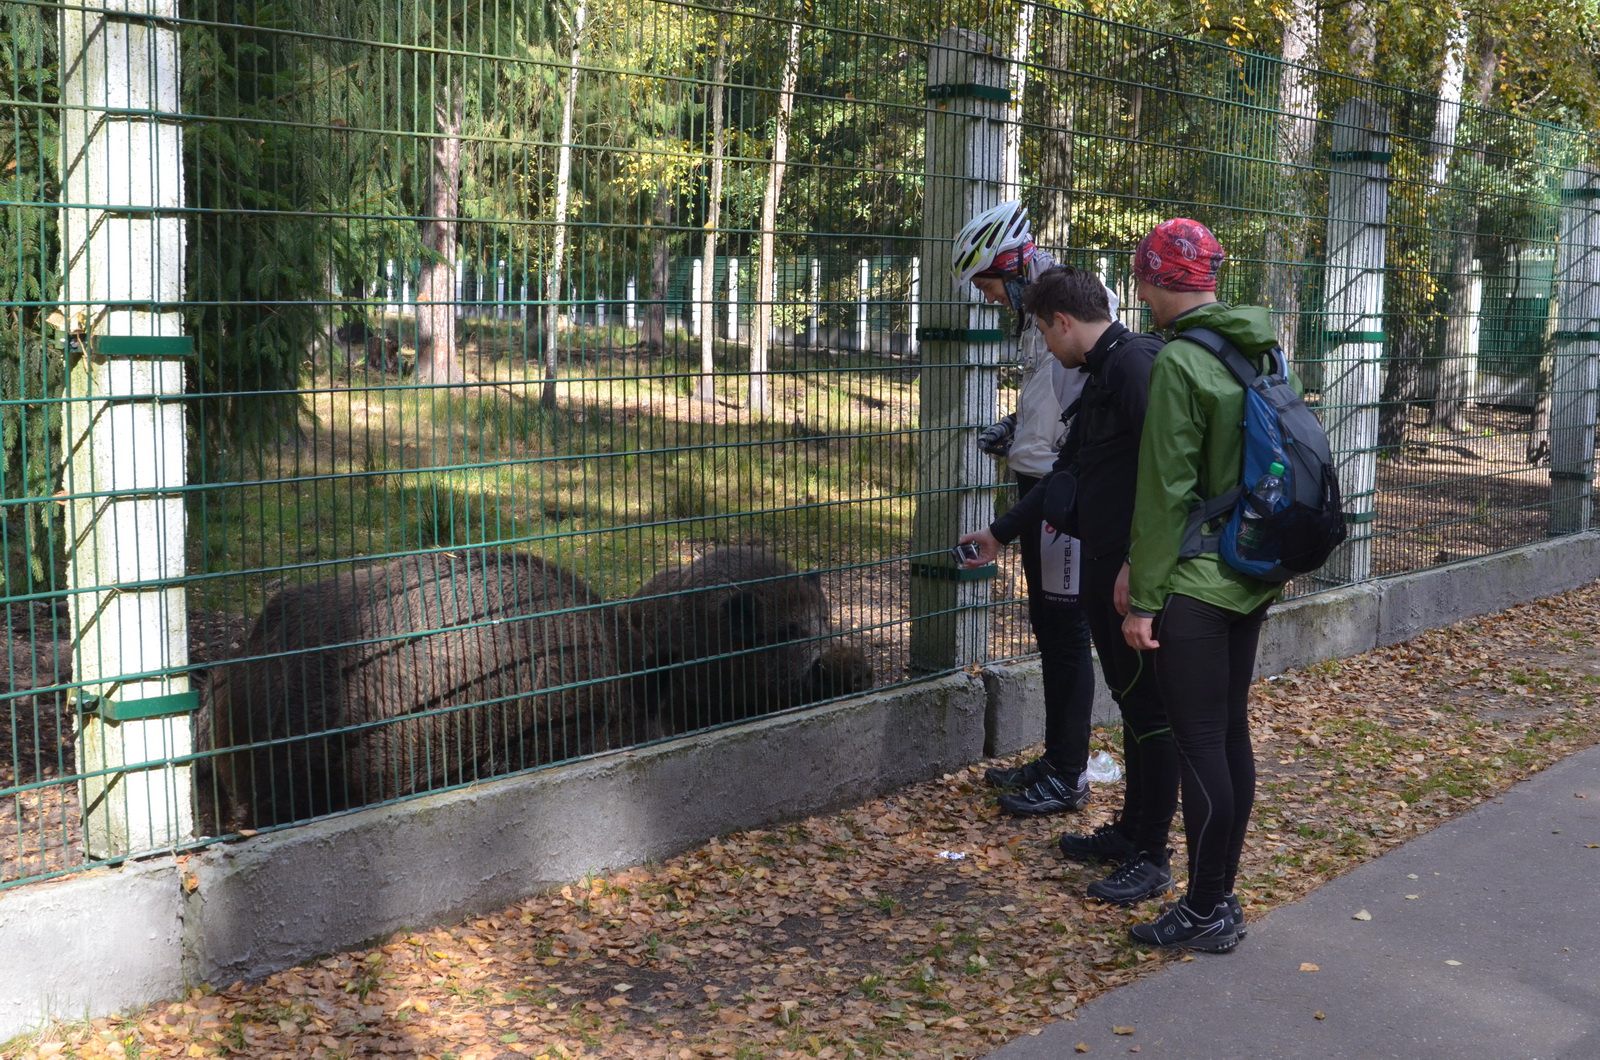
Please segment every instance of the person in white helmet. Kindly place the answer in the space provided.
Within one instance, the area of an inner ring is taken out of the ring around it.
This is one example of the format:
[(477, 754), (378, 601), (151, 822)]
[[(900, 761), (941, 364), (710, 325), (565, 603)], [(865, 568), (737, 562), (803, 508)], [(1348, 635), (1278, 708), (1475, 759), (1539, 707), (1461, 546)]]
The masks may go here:
[[(987, 301), (1018, 312), (1019, 358), (1022, 384), (1015, 412), (980, 435), (979, 446), (990, 455), (1005, 457), (1022, 496), (1052, 470), (1065, 429), (1062, 411), (1075, 403), (1084, 383), (1080, 373), (1063, 371), (1022, 309), (1022, 291), (1055, 262), (1052, 256), (1034, 246), (1025, 208), (1013, 200), (976, 215), (955, 238), (951, 269), (958, 288), (971, 282)], [(1042, 577), (1041, 534), (1038, 528), (1021, 534), (1021, 553), (1028, 596), (1028, 614), (1041, 659), (1045, 729), (1043, 756), (1018, 768), (987, 770), (986, 782), (1009, 790), (999, 797), (1001, 808), (1016, 815), (1039, 816), (1083, 809), (1092, 797), (1085, 776), (1094, 688), (1089, 625), (1080, 606), (1046, 590)]]

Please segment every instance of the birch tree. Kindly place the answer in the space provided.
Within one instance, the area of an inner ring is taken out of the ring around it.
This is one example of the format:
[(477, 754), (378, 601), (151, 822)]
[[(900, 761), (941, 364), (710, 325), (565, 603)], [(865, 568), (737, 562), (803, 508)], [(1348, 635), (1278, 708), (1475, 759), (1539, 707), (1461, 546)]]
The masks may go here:
[(1320, 12), (1313, 0), (1295, 0), (1287, 11), (1283, 32), (1280, 103), (1276, 134), (1281, 189), (1270, 218), (1265, 241), (1266, 270), (1264, 288), (1265, 301), (1276, 317), (1278, 343), (1291, 361), (1296, 357), (1300, 312), (1300, 278), (1306, 251), (1309, 204), (1303, 173), (1310, 160), (1317, 110), (1313, 74), (1301, 64), (1308, 63), (1318, 50), (1321, 32)]
[(751, 411), (765, 414), (770, 408), (767, 380), (768, 358), (773, 318), (773, 298), (775, 266), (775, 235), (776, 217), (787, 159), (789, 127), (793, 112), (795, 92), (799, 69), (803, 0), (794, 0), (779, 88), (777, 112), (774, 119), (771, 166), (761, 208), (758, 261), (752, 325), (748, 406)]
[(576, 0), (568, 25), (571, 40), (570, 55), (562, 101), (562, 116), (559, 140), (551, 252), (547, 268), (544, 315), (544, 383), (541, 394), (541, 405), (548, 408), (555, 406), (560, 296), (564, 274), (564, 261), (568, 233), (567, 212), (570, 197), (573, 115), (577, 93), (588, 0)]
[(721, 222), (721, 208), (724, 162), (724, 114), (728, 52), (726, 31), (720, 20), (715, 34), (715, 53), (711, 82), (705, 89), (709, 99), (710, 122), (709, 145), (710, 150), (707, 210), (704, 226), (703, 267), (700, 291), (696, 293), (702, 304), (701, 351), (701, 373), (694, 392), (698, 400), (709, 402), (715, 400), (714, 379), (714, 330), (710, 311), (715, 295), (715, 267), (718, 228)]

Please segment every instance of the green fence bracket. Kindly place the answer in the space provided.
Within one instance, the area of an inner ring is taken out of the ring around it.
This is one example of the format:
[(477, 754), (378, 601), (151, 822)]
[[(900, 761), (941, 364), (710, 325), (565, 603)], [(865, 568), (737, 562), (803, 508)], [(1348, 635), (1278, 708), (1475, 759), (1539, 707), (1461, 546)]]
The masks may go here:
[(86, 697), (78, 702), (84, 712), (98, 712), (103, 720), (111, 722), (120, 722), (191, 713), (197, 710), (199, 705), (198, 692), (188, 691), (135, 699), (115, 700), (108, 697)]
[(1382, 331), (1323, 331), (1323, 339), (1325, 344), (1335, 346), (1350, 343), (1382, 343), (1386, 341), (1386, 333)]
[(1569, 200), (1600, 198), (1600, 187), (1578, 187), (1560, 189), (1560, 199)]
[(1393, 158), (1392, 152), (1384, 151), (1364, 150), (1360, 151), (1351, 151), (1333, 152), (1330, 156), (1331, 162), (1362, 162), (1389, 163)]
[(1352, 513), (1346, 511), (1343, 515), (1344, 521), (1349, 524), (1361, 524), (1373, 522), (1377, 519), (1378, 514), (1375, 510), (1371, 511)]
[(1011, 91), (1004, 87), (982, 85), (974, 83), (961, 84), (927, 85), (925, 94), (927, 99), (934, 100), (957, 98), (973, 98), (1008, 103), (1012, 101)]
[(998, 575), (996, 564), (989, 564), (973, 568), (958, 568), (952, 566), (913, 561), (910, 565), (911, 576), (940, 580), (951, 580), (959, 582), (990, 580)]
[(1557, 341), (1600, 341), (1600, 331), (1556, 331), (1552, 333), (1552, 338)]
[(920, 342), (938, 342), (995, 343), (1005, 341), (1005, 332), (999, 329), (917, 328), (916, 339)]
[(1551, 479), (1556, 480), (1579, 481), (1587, 482), (1594, 477), (1592, 471), (1579, 471), (1557, 470), (1552, 469), (1549, 473)]
[(170, 360), (187, 358), (193, 355), (193, 339), (189, 336), (97, 336), (93, 340), (95, 354), (105, 357)]

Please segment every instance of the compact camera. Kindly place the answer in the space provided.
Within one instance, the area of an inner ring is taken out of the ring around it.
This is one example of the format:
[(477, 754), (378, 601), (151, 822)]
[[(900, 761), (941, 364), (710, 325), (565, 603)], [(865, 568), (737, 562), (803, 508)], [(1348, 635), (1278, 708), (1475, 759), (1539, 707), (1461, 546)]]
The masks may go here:
[(956, 546), (950, 549), (950, 553), (958, 566), (963, 566), (980, 558), (980, 550), (976, 543), (968, 542)]

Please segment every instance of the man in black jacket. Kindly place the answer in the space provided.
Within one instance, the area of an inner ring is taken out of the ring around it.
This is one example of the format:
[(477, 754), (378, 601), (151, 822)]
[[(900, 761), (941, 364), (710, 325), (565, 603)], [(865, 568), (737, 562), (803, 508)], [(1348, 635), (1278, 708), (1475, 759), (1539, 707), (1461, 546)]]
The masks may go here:
[[(1123, 715), (1126, 788), (1123, 808), (1114, 820), (1088, 835), (1066, 834), (1059, 841), (1064, 854), (1074, 859), (1114, 861), (1119, 867), (1087, 889), (1090, 897), (1125, 905), (1161, 895), (1171, 886), (1169, 832), (1178, 801), (1179, 769), (1174, 741), (1154, 678), (1152, 653), (1132, 650), (1121, 634), (1122, 615), (1127, 609), (1126, 558), (1129, 546), (1137, 463), (1152, 364), (1165, 341), (1159, 336), (1135, 333), (1111, 318), (1104, 285), (1094, 274), (1059, 265), (1043, 273), (1025, 292), (1024, 301), (1052, 353), (1067, 369), (1079, 369), (1088, 377), (1068, 436), (1052, 473), (988, 528), (962, 537), (980, 546), (974, 565), (994, 561), (1000, 546), (1043, 518), (1080, 540), (1080, 596), (1107, 684)], [(1066, 493), (1063, 474), (1076, 478), (1076, 498), (1070, 509), (1054, 510)]]

